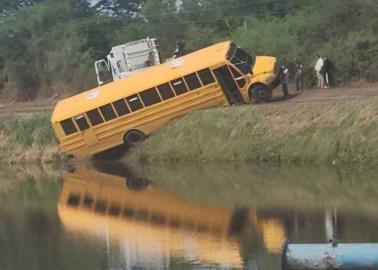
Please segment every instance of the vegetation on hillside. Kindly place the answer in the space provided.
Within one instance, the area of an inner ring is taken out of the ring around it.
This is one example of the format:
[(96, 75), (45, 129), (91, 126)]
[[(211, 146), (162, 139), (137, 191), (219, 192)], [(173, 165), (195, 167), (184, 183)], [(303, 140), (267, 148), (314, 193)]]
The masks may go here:
[(336, 83), (342, 83), (352, 80), (363, 79), (374, 80), (378, 79), (378, 7), (376, 0), (197, 0), (165, 0), (161, 1), (149, 0), (132, 0), (128, 1), (114, 0), (89, 1), (84, 0), (0, 0), (0, 91), (6, 95), (11, 95), (20, 100), (32, 99), (38, 95), (73, 94), (95, 86), (94, 61), (105, 56), (113, 45), (121, 44), (128, 41), (151, 36), (158, 38), (163, 56), (168, 57), (172, 55), (176, 40), (184, 39), (188, 48), (197, 49), (221, 40), (233, 39), (254, 54), (265, 54), (278, 56), (285, 63), (292, 64), (296, 57), (302, 58), (307, 68), (307, 83), (311, 84), (313, 80), (312, 67), (316, 54), (327, 55), (334, 63)]

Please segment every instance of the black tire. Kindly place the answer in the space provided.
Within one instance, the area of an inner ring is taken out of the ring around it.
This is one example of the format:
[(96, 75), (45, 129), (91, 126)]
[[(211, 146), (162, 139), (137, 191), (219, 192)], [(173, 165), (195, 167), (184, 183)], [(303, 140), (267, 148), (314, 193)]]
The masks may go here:
[(143, 190), (149, 186), (151, 182), (147, 179), (142, 177), (140, 178), (129, 177), (127, 178), (126, 179), (126, 183), (129, 189), (130, 188), (132, 190), (139, 191)]
[(141, 144), (144, 141), (145, 137), (146, 137), (144, 133), (138, 130), (131, 130), (126, 133), (124, 137), (124, 143), (129, 146), (134, 147)]
[(255, 104), (260, 103), (267, 102), (271, 101), (272, 97), (272, 92), (267, 86), (261, 85), (258, 85), (251, 87), (249, 90), (250, 103), (254, 103)]

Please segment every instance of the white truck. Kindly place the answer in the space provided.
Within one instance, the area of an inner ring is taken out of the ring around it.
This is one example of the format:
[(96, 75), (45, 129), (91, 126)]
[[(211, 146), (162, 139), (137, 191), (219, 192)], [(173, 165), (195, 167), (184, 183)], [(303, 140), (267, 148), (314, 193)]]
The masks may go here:
[(134, 73), (142, 70), (150, 66), (157, 65), (161, 63), (160, 55), (157, 48), (156, 39), (147, 37), (147, 38), (135, 41), (132, 41), (122, 45), (115, 46), (106, 57), (106, 59), (99, 60), (95, 62), (95, 67), (98, 84), (101, 85), (124, 78)]

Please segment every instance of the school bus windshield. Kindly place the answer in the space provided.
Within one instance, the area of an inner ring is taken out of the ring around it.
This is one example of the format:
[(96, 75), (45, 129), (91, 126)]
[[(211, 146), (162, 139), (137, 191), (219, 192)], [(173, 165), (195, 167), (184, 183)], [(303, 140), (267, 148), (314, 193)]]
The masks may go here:
[(246, 75), (251, 73), (252, 67), (253, 61), (254, 63), (254, 58), (243, 50), (234, 44), (231, 44), (229, 51), (227, 55), (227, 59), (233, 64), (242, 72)]

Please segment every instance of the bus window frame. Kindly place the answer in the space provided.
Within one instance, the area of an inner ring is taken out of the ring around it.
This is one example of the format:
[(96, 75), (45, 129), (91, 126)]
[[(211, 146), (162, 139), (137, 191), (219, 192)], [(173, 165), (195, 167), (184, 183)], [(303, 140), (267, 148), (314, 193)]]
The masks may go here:
[[(81, 132), (82, 133), (89, 129), (91, 129), (92, 126), (91, 125), (89, 121), (89, 119), (87, 119), (87, 117), (86, 112), (84, 112), (80, 114), (73, 117), (72, 117), (74, 121), (78, 128), (78, 132)], [(77, 122), (76, 117), (77, 117), (80, 116), (84, 117), (85, 120), (88, 126), (88, 128), (82, 130)]]
[[(146, 107), (141, 99), (141, 96), (140, 98), (139, 93), (134, 93), (136, 94), (133, 94), (129, 96), (125, 97), (126, 102), (129, 106), (131, 114), (132, 113), (134, 113), (144, 109), (145, 107), (146, 109)], [(138, 98), (142, 106), (142, 107), (136, 110), (132, 110), (128, 100), (129, 97), (134, 97), (135, 99), (135, 96)]]
[[(119, 118), (127, 116), (131, 114), (132, 113), (131, 109), (128, 104), (126, 100), (126, 98), (122, 98), (118, 99), (112, 102), (111, 103), (117, 116), (117, 118)], [(121, 100), (123, 100), (128, 110), (128, 113), (127, 113), (123, 115), (119, 115), (118, 110), (117, 112), (116, 108), (113, 103), (120, 101)]]
[[(213, 74), (213, 69), (211, 67), (208, 67), (204, 68), (200, 70), (196, 71), (196, 74), (197, 72), (199, 78), (202, 85), (202, 87), (210, 86), (211, 85), (218, 82), (214, 73)], [(199, 73), (200, 71), (204, 71), (205, 70), (209, 70), (211, 75), (212, 75), (213, 80), (214, 81), (207, 84), (203, 84), (205, 83), (203, 82), (201, 77)]]
[[(102, 114), (100, 109), (98, 108), (100, 107), (96, 108), (90, 110), (86, 112), (85, 113), (85, 114), (89, 120), (89, 123), (91, 128), (104, 124), (106, 122), (107, 122), (104, 118), (104, 116)], [(96, 110), (97, 110), (102, 120), (102, 122), (98, 124), (94, 125), (93, 124), (90, 117), (89, 118), (88, 112), (92, 111)]]
[[(188, 74), (187, 74), (182, 77), (184, 81), (187, 86), (188, 92), (195, 91), (198, 89), (203, 88), (201, 87), (205, 87), (204, 86), (197, 72), (193, 72)], [(199, 87), (192, 89), (190, 89), (190, 88), (185, 77), (190, 76), (188, 75), (193, 75), (193, 74), (195, 75), (200, 85)]]
[[(228, 62), (227, 66), (235, 81), (239, 88), (239, 89), (243, 89), (247, 83), (247, 81), (246, 79), (247, 75), (246, 75), (239, 70), (236, 66), (229, 61)], [(234, 72), (231, 70), (233, 69), (240, 74), (237, 76), (239, 77), (235, 77)], [(243, 79), (243, 86), (240, 86), (239, 82), (242, 81)]]
[[(174, 97), (178, 97), (177, 96), (174, 90), (169, 81), (164, 83), (157, 85), (159, 86), (155, 86), (158, 91), (158, 92), (162, 98), (162, 102), (163, 102), (176, 98)], [(160, 86), (164, 86), (162, 85), (167, 85), (169, 86), (171, 91), (173, 94), (173, 96), (166, 99), (164, 99), (160, 93), (159, 85)]]
[[(73, 117), (69, 117), (71, 118), (68, 118), (58, 122), (60, 127), (63, 132), (64, 136), (65, 135), (64, 137), (67, 137), (72, 136), (79, 133), (80, 131), (80, 130), (77, 125), (75, 119), (74, 121)], [(76, 131), (68, 135), (66, 133), (61, 123), (62, 122), (66, 120), (67, 120), (70, 119), (74, 126)]]
[[(180, 77), (169, 81), (169, 83), (174, 92), (176, 97), (183, 95), (187, 94), (186, 93), (190, 92), (189, 88), (187, 86), (183, 77)], [(176, 82), (180, 82), (180, 84), (183, 84), (184, 88), (185, 88), (183, 92), (181, 92), (177, 93), (175, 87), (174, 88), (175, 83), (178, 83)]]
[[(119, 119), (119, 117), (112, 103), (113, 102), (110, 102), (98, 107), (98, 109), (102, 116), (104, 120), (104, 123), (106, 123), (116, 120), (118, 117)], [(109, 119), (111, 120), (106, 120), (105, 117), (100, 108), (106, 106), (106, 105), (110, 105), (113, 110), (114, 114), (115, 114), (115, 118)]]

